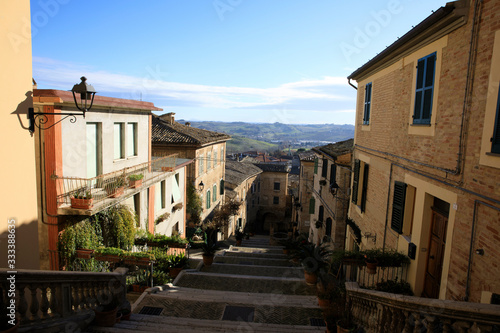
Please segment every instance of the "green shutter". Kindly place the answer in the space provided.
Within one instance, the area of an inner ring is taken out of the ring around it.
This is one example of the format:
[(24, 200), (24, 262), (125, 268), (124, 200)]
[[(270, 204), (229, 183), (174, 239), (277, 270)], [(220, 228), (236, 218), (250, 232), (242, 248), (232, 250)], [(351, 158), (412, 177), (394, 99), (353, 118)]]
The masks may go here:
[(210, 190), (207, 191), (206, 200), (206, 209), (210, 209), (211, 195)]
[(328, 161), (327, 159), (323, 159), (322, 162), (322, 177), (325, 178), (327, 177), (328, 167)]
[(491, 152), (494, 153), (500, 154), (500, 87), (497, 100), (497, 104), (496, 115), (494, 131), (493, 136), (491, 140), (492, 144)]
[(318, 168), (318, 158), (316, 158), (314, 162), (314, 174), (317, 174)]
[(310, 199), (309, 208), (309, 214), (314, 214), (315, 212), (315, 199), (313, 198)]
[(351, 198), (353, 203), (357, 204), (358, 194), (359, 170), (360, 172), (360, 161), (356, 159), (354, 163), (354, 173), (353, 180), (352, 193)]
[(330, 185), (334, 184), (335, 182), (336, 184), (336, 164), (331, 164), (330, 171)]
[(224, 193), (224, 181), (222, 178), (220, 181), (220, 195), (223, 195)]
[(406, 190), (407, 186), (405, 183), (396, 181), (394, 185), (393, 204), (392, 216), (391, 221), (391, 228), (400, 234), (402, 233), (403, 225), (404, 213)]
[(364, 166), (363, 175), (362, 194), (360, 207), (362, 213), (363, 212), (365, 211), (366, 203), (367, 190), (368, 180), (368, 175), (369, 165), (365, 163)]

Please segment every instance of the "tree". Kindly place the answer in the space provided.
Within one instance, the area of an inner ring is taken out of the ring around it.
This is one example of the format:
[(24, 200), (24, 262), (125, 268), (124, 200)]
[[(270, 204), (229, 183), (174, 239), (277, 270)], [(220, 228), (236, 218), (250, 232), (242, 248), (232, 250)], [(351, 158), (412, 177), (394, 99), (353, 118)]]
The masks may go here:
[(202, 207), (202, 203), (201, 198), (196, 189), (192, 184), (189, 184), (187, 188), (187, 198), (186, 213), (190, 215), (190, 221), (197, 225), (201, 220), (201, 214), (203, 210)]

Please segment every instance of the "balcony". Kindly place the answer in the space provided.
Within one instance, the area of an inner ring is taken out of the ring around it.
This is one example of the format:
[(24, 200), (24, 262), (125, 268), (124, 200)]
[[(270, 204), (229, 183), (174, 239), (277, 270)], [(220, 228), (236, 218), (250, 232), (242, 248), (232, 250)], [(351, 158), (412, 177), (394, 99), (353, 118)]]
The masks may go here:
[[(147, 162), (92, 178), (86, 178), (54, 176), (58, 193), (57, 197), (58, 215), (82, 215), (91, 216), (109, 207), (125, 200), (154, 184), (166, 178), (179, 166), (190, 160), (178, 158), (177, 153), (163, 157), (155, 158), (151, 162)], [(129, 177), (133, 175), (143, 175), (138, 184), (133, 184)], [(80, 202), (76, 202), (75, 198), (80, 198)], [(92, 199), (84, 201), (81, 199)]]

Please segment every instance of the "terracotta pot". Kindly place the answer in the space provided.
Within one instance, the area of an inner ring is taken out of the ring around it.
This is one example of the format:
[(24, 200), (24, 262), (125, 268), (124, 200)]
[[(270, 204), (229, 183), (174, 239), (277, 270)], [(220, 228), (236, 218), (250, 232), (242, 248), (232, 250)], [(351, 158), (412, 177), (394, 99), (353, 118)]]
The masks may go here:
[(142, 186), (143, 180), (144, 179), (141, 179), (137, 180), (129, 180), (129, 187), (132, 188), (138, 188)]
[(203, 259), (203, 263), (205, 266), (209, 266), (212, 265), (214, 259), (214, 255), (202, 255)]
[(124, 188), (123, 186), (121, 187), (115, 188), (107, 190), (108, 196), (111, 198), (116, 198), (121, 196), (124, 192)]
[(304, 270), (305, 282), (309, 285), (315, 285), (317, 282), (317, 275), (314, 273), (309, 273), (305, 271)]
[(173, 167), (162, 167), (161, 170), (167, 172), (173, 171)]
[(71, 198), (71, 207), (77, 209), (83, 209), (87, 210), (92, 208), (93, 206), (93, 199), (85, 199)]
[(102, 261), (106, 261), (114, 263), (120, 262), (121, 260), (119, 256), (115, 255), (99, 255), (97, 254), (94, 256), (96, 260)]
[(327, 308), (331, 306), (331, 301), (328, 299), (324, 299), (318, 298), (318, 305), (322, 308)]
[(179, 268), (179, 267), (177, 268), (169, 268), (169, 274), (172, 278), (176, 279), (175, 278), (179, 275), (183, 268)]
[(77, 248), (76, 253), (77, 258), (84, 259), (90, 259), (92, 254), (93, 254), (94, 250), (86, 249), (78, 249)]
[(103, 312), (98, 311), (94, 309), (95, 314), (95, 318), (94, 321), (96, 326), (111, 327), (116, 323), (117, 319), (117, 308), (114, 309), (114, 310)]
[(366, 269), (368, 274), (376, 274), (377, 271), (378, 261), (376, 260), (372, 262), (365, 261), (366, 265)]

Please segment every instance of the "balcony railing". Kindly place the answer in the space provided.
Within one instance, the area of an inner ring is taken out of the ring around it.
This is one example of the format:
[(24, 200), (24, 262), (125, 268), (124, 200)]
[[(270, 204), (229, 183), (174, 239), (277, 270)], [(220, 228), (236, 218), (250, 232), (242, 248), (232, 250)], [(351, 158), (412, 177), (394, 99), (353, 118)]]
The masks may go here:
[(368, 288), (375, 287), (379, 282), (388, 281), (407, 281), (408, 265), (404, 264), (401, 264), (397, 266), (377, 267), (375, 273), (370, 273), (365, 264), (355, 260), (353, 261), (344, 261), (340, 272), (345, 281), (353, 282), (357, 282), (360, 286)]
[[(124, 198), (126, 198), (138, 192), (144, 187), (148, 187), (156, 182), (167, 173), (173, 171), (176, 165), (177, 154), (167, 156), (153, 159), (152, 161), (143, 163), (92, 178), (64, 177), (56, 175), (54, 178), (58, 191), (57, 201), (59, 213), (71, 215), (75, 214), (82, 215), (91, 215), (114, 204)], [(87, 199), (92, 198), (92, 207), (82, 207), (72, 206), (72, 199), (77, 197)], [(133, 186), (128, 177), (133, 175), (143, 175), (142, 181), (140, 185)]]
[(497, 332), (500, 328), (500, 306), (496, 305), (433, 299), (400, 295), (359, 288), (356, 282), (346, 283), (347, 297), (352, 319), (356, 325), (364, 328), (364, 332), (385, 332), (389, 333), (410, 332)]
[(129, 269), (119, 268), (110, 273), (72, 272), (32, 270), (19, 270), (12, 272), (5, 269), (0, 269), (0, 306), (4, 309), (9, 309), (10, 303), (15, 305), (14, 311), (16, 316), (20, 321), (21, 330), (29, 328), (34, 332), (50, 327), (56, 332), (58, 327), (62, 327), (61, 331), (77, 331), (77, 328), (84, 329), (93, 319), (93, 309), (99, 305), (103, 305), (113, 299), (117, 302), (119, 308), (130, 307), (126, 298), (126, 274)]

